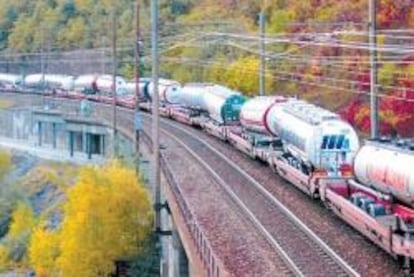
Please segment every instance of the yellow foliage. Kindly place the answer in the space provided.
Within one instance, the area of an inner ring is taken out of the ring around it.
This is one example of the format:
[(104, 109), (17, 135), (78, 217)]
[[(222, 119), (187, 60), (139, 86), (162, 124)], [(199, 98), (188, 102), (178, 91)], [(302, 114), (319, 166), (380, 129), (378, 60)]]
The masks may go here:
[(80, 17), (75, 17), (77, 18), (70, 19), (65, 28), (60, 34), (59, 39), (62, 43), (72, 45), (70, 44), (78, 43), (83, 40), (85, 29), (85, 24), (84, 20)]
[(29, 233), (34, 226), (35, 226), (36, 221), (33, 212), (30, 207), (23, 203), (19, 203), (14, 211), (12, 215), (12, 220), (8, 234), (8, 237), (12, 239), (18, 238), (20, 236), (26, 233)]
[(48, 231), (43, 228), (37, 228), (34, 232), (32, 236), (30, 244), (29, 253), (30, 262), (36, 273), (36, 276), (52, 276), (56, 274), (55, 261), (59, 253), (59, 234), (56, 232)]
[(8, 152), (2, 151), (0, 149), (0, 180), (4, 177), (11, 168), (12, 164), (11, 162), (11, 158)]
[(31, 208), (23, 203), (19, 203), (12, 214), (12, 218), (8, 233), (2, 240), (2, 244), (0, 246), (0, 268), (4, 270), (13, 269), (27, 269), (29, 265), (27, 257), (27, 244), (31, 234), (31, 231), (35, 225), (35, 218)]
[(11, 262), (9, 256), (9, 252), (7, 248), (3, 245), (0, 245), (0, 269), (3, 270), (7, 270), (10, 268)]
[(21, 181), (22, 186), (28, 189), (31, 194), (39, 190), (46, 184), (50, 184), (54, 186), (62, 192), (65, 192), (68, 187), (69, 186), (74, 183), (78, 172), (78, 168), (72, 165), (59, 163), (48, 162), (36, 167), (27, 174)]
[[(239, 59), (234, 62), (229, 66), (225, 75), (226, 83), (228, 86), (234, 89), (245, 93), (248, 95), (256, 95), (259, 90), (259, 72), (260, 60), (255, 57), (244, 57)], [(266, 85), (266, 91), (269, 93), (272, 86), (272, 76), (267, 73), (265, 77)]]
[(106, 276), (114, 270), (114, 260), (139, 254), (139, 243), (147, 237), (151, 226), (152, 211), (147, 191), (141, 186), (135, 173), (132, 169), (123, 168), (118, 162), (112, 162), (101, 168), (86, 167), (81, 171), (77, 185), (71, 188), (68, 193), (68, 201), (65, 207), (65, 216), (61, 230), (60, 250), (61, 254), (57, 260), (57, 265), (61, 276)]

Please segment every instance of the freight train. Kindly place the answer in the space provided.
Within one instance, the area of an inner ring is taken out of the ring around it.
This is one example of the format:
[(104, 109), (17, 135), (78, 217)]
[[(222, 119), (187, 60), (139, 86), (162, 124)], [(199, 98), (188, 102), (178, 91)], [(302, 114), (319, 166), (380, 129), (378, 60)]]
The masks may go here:
[[(181, 86), (177, 81), (162, 80), (159, 87), (160, 111), (161, 115), (189, 125), (196, 126), (233, 146), (250, 157), (264, 162), (282, 177), (311, 197), (321, 201), (338, 216), (393, 256), (402, 260), (405, 269), (409, 270), (414, 257), (414, 140), (400, 140), (380, 139), (366, 141), (361, 147), (356, 131), (336, 114), (301, 100), (279, 96), (255, 97), (247, 99), (238, 92), (219, 85), (198, 83)], [(147, 99), (139, 104), (142, 110), (152, 111), (150, 101), (153, 95), (153, 82), (148, 78), (142, 80), (139, 86), (140, 99)], [(7, 76), (0, 74), (0, 89), (10, 90), (14, 87), (1, 84), (16, 84), (24, 92), (24, 84), (18, 76)], [(117, 104), (131, 108), (135, 107), (134, 96), (125, 98), (120, 97)], [(87, 98), (93, 101), (104, 101), (100, 98), (95, 98), (90, 95), (78, 94), (77, 98)], [(135, 92), (135, 83), (129, 90)]]

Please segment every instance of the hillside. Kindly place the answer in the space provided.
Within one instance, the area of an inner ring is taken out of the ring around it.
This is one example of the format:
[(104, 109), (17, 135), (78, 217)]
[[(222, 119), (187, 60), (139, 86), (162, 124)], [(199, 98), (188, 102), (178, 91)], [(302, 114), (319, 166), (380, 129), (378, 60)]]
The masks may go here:
[[(366, 33), (368, 14), (368, 0), (337, 1), (333, 0), (278, 0), (266, 2), (266, 34), (267, 66), (266, 85), (268, 93), (296, 95), (328, 108), (339, 111), (342, 115), (364, 132), (369, 131), (369, 60), (367, 48), (368, 37)], [(257, 14), (261, 9), (262, 0), (160, 0), (160, 24), (161, 71), (164, 77), (176, 79), (183, 82), (196, 81), (208, 81), (222, 83), (250, 95), (257, 94), (258, 88), (259, 55)], [(0, 39), (0, 51), (12, 54), (2, 55), (3, 64), (7, 62), (7, 69), (15, 67), (15, 71), (24, 72), (38, 69), (40, 62), (36, 57), (16, 53), (38, 52), (42, 50), (56, 52), (89, 48), (96, 49), (110, 46), (111, 33), (111, 16), (114, 6), (110, 0), (18, 0), (12, 1), (0, 0)], [(414, 118), (411, 111), (414, 107), (414, 66), (407, 50), (414, 41), (412, 33), (407, 30), (414, 27), (414, 7), (411, 0), (379, 0), (378, 4), (377, 17), (379, 31), (378, 44), (386, 50), (379, 52), (379, 87), (382, 125), (381, 129), (383, 134), (397, 133), (402, 136), (414, 136)], [(123, 74), (130, 78), (133, 72), (134, 0), (116, 0), (119, 56), (119, 70)], [(50, 70), (71, 68), (69, 74), (84, 68), (85, 62), (102, 71), (109, 71), (110, 61), (110, 49), (101, 56), (109, 59), (100, 63), (98, 53), (89, 61), (82, 56), (71, 55), (65, 60), (48, 54), (48, 64), (54, 61), (58, 64), (50, 65)], [(143, 55), (148, 57), (150, 44), (149, 29), (150, 1), (142, 1), (140, 18), (144, 48)], [(144, 59), (147, 71), (149, 72), (150, 59)], [(71, 67), (60, 66), (70, 63)]]

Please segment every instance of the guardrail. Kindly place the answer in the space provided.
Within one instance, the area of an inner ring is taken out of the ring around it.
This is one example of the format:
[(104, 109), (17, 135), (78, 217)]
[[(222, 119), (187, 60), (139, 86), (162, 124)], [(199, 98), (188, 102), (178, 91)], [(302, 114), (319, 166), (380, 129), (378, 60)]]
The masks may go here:
[(205, 236), (191, 211), (187, 202), (184, 197), (182, 192), (174, 177), (171, 169), (163, 154), (161, 152), (160, 157), (160, 163), (165, 177), (175, 198), (177, 204), (184, 219), (190, 233), (192, 237), (193, 241), (196, 246), (200, 259), (202, 260), (207, 272), (208, 276), (217, 277), (226, 275), (223, 270), (220, 269), (217, 257), (215, 255), (212, 250), (211, 246), (208, 240)]
[[(218, 259), (213, 252), (210, 244), (208, 240), (205, 236), (195, 218), (187, 202), (184, 197), (180, 187), (174, 177), (173, 172), (163, 153), (160, 153), (160, 165), (166, 179), (173, 194), (181, 214), (183, 217), (186, 225), (196, 247), (199, 257), (202, 261), (208, 276), (215, 277), (226, 276), (225, 270), (220, 267), (220, 264)], [(141, 132), (143, 141), (152, 149), (152, 140), (145, 132)]]

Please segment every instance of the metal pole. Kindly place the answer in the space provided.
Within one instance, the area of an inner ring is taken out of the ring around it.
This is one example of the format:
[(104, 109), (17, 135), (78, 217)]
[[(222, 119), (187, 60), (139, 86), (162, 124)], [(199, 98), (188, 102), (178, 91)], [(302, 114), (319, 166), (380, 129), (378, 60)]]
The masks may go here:
[(101, 67), (102, 74), (105, 74), (105, 38), (102, 34), (101, 39), (102, 50), (101, 53), (102, 58)]
[(40, 53), (41, 57), (41, 82), (40, 87), (42, 94), (42, 105), (44, 108), (45, 104), (45, 71), (44, 52), (44, 40), (45, 42), (44, 33), (44, 28), (42, 25), (40, 30), (41, 32), (41, 49)]
[(154, 203), (156, 208), (155, 215), (155, 231), (161, 231), (161, 226), (160, 209), (158, 208), (161, 202), (160, 172), (159, 155), (159, 97), (158, 93), (159, 89), (158, 84), (159, 73), (158, 48), (158, 0), (152, 0), (152, 7), (151, 11), (152, 19), (152, 80), (153, 84), (152, 111), (153, 115), (152, 118), (153, 122), (152, 127), (153, 155), (153, 168), (152, 172), (153, 174), (154, 196)]
[(370, 55), (370, 90), (370, 94), (371, 116), (371, 138), (373, 139), (378, 137), (379, 133), (378, 103), (377, 92), (377, 53), (376, 49), (377, 45), (376, 24), (376, 0), (369, 0), (369, 33)]
[(117, 125), (116, 121), (117, 113), (116, 108), (117, 96), (116, 92), (117, 88), (116, 83), (117, 65), (116, 50), (116, 42), (117, 38), (116, 27), (116, 2), (115, 2), (113, 7), (112, 22), (112, 60), (113, 58), (112, 65), (112, 93), (113, 99), (112, 103), (113, 109), (113, 133), (114, 131), (113, 140), (113, 145), (114, 155), (117, 156)]
[(137, 174), (139, 174), (140, 164), (140, 150), (139, 146), (140, 138), (140, 128), (141, 128), (140, 124), (141, 118), (140, 120), (139, 101), (139, 91), (140, 69), (140, 53), (139, 55), (140, 49), (140, 20), (139, 16), (140, 8), (139, 1), (141, 0), (136, 0), (135, 7), (136, 32), (136, 38), (135, 61), (135, 80), (136, 84), (135, 89), (135, 141), (136, 165)]
[(265, 16), (264, 11), (261, 11), (259, 15), (260, 33), (260, 95), (262, 96), (266, 95), (265, 86), (265, 35)]

